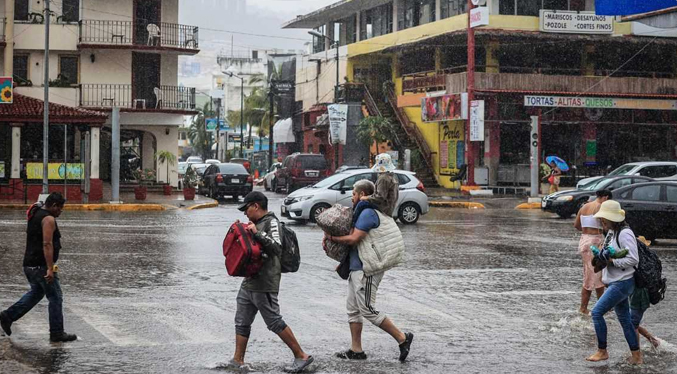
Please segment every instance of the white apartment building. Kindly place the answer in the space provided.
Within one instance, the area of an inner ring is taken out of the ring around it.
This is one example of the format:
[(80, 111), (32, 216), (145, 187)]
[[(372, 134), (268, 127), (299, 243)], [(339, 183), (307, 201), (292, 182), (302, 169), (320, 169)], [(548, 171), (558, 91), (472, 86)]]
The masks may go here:
[[(138, 153), (144, 169), (155, 169), (161, 182), (169, 181), (172, 186), (179, 185), (175, 166), (170, 166), (168, 176), (165, 164), (157, 164), (154, 156), (157, 151), (169, 151), (178, 155), (178, 130), (185, 116), (196, 114), (195, 89), (178, 85), (178, 60), (180, 55), (194, 55), (199, 52), (198, 27), (178, 24), (179, 0), (56, 0), (51, 2), (50, 43), (49, 74), (50, 102), (107, 113), (115, 106), (121, 109), (121, 139), (123, 143), (133, 140), (141, 146), (121, 151)], [(5, 14), (0, 20), (0, 66), (4, 76), (14, 76), (15, 93), (42, 100), (44, 87), (44, 0), (0, 0), (0, 9)], [(73, 148), (67, 151), (77, 158), (82, 131), (90, 131), (92, 155), (92, 179), (105, 182), (110, 179), (110, 114), (107, 124), (102, 127), (71, 126), (67, 135)], [(35, 137), (34, 125), (21, 126), (21, 137)], [(0, 128), (7, 124), (0, 117)], [(26, 155), (22, 151), (22, 159), (31, 159)]]

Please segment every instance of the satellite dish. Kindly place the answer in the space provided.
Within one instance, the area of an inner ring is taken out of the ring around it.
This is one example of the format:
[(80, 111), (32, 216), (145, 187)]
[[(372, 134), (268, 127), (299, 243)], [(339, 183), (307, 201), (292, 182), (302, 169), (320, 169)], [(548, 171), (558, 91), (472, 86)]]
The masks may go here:
[(482, 6), (486, 5), (486, 0), (471, 0), (472, 4), (475, 6)]

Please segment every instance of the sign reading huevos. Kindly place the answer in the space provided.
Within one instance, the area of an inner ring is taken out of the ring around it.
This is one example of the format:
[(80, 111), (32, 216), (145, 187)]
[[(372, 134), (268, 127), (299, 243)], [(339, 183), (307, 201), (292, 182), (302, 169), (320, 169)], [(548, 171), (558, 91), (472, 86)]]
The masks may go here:
[(677, 100), (659, 100), (637, 99), (610, 98), (598, 97), (572, 97), (554, 96), (532, 95), (526, 95), (524, 98), (524, 105), (535, 107), (558, 107), (581, 108), (618, 109), (632, 109), (655, 110), (677, 110)]
[(540, 10), (540, 31), (555, 33), (603, 34), (612, 34), (614, 30), (613, 16), (609, 16), (597, 15), (593, 12), (558, 11), (550, 10)]

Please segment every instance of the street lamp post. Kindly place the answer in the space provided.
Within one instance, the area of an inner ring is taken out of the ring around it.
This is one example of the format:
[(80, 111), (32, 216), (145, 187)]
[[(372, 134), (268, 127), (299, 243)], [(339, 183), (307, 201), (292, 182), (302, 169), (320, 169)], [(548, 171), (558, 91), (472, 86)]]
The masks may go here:
[[(336, 83), (334, 91), (334, 103), (338, 103), (340, 81), (339, 49), (339, 43), (324, 35), (315, 30), (311, 30), (307, 32), (313, 36), (320, 38), (324, 38), (329, 41), (334, 43), (335, 48), (336, 78)], [(338, 169), (339, 165), (339, 150), (340, 144), (336, 142), (334, 149), (335, 168)]]
[(241, 80), (241, 98), (240, 131), (241, 138), (240, 141), (240, 157), (244, 157), (243, 146), (244, 136), (244, 78), (237, 75), (228, 70), (224, 71), (224, 74)]

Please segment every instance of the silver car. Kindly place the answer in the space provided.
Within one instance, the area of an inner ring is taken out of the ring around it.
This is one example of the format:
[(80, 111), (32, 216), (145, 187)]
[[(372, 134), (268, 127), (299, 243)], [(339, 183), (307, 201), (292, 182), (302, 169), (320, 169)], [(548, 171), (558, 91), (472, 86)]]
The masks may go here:
[[(653, 161), (651, 162), (636, 162), (624, 164), (611, 172), (607, 175), (608, 177), (613, 176), (636, 175), (649, 177), (658, 180), (677, 180), (677, 162), (668, 162)], [(605, 176), (598, 176), (583, 179), (578, 182), (576, 187), (579, 189), (596, 181), (604, 177)]]
[[(367, 179), (375, 182), (378, 174), (369, 169), (360, 169), (358, 170), (350, 170), (330, 176), (314, 185), (300, 189), (288, 195), (284, 201), (281, 210), (282, 216), (295, 220), (308, 221), (314, 222), (316, 217), (326, 209), (338, 203), (344, 206), (352, 206), (352, 192), (353, 186), (358, 180)], [(423, 184), (415, 177), (415, 173), (411, 172), (396, 170), (395, 173), (399, 183), (399, 197), (393, 218), (398, 219), (405, 224), (413, 224), (417, 222), (421, 215), (428, 213), (429, 209), (428, 199)]]

